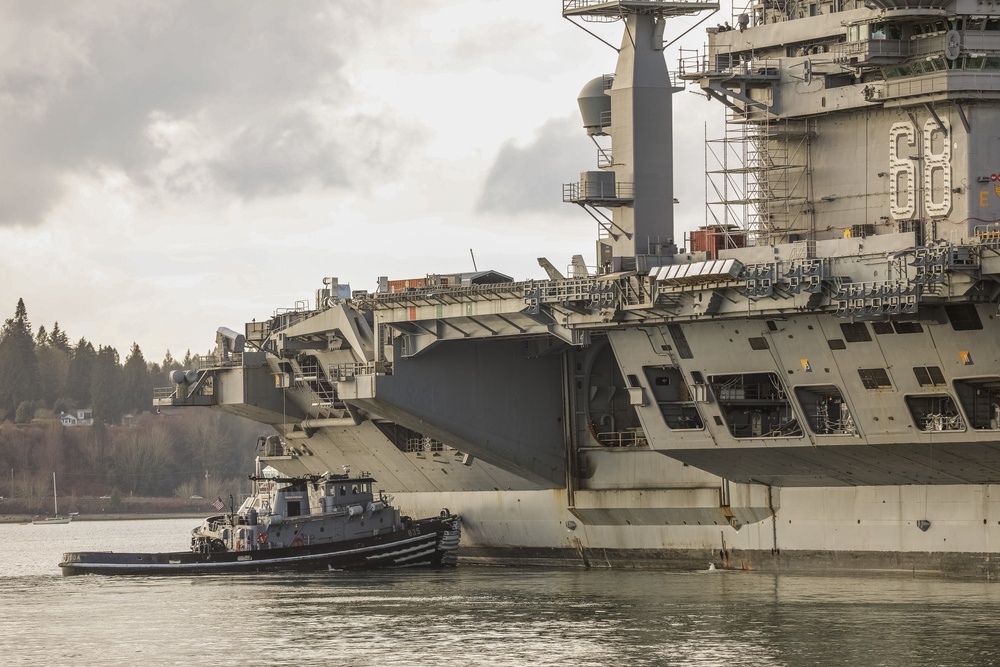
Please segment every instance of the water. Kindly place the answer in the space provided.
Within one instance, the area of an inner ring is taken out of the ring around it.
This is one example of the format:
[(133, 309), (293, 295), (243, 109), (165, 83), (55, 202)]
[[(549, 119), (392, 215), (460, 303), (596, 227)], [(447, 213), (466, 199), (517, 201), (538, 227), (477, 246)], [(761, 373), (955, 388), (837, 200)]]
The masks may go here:
[(781, 576), (733, 572), (676, 573), (459, 567), (455, 570), (147, 578), (62, 577), (56, 566), (63, 550), (168, 550), (185, 548), (194, 519), (148, 521), (80, 522), (62, 526), (0, 525), (0, 651), (4, 665), (382, 665), (581, 665), (775, 666), (850, 665), (875, 666), (1000, 665), (1000, 584), (922, 578)]

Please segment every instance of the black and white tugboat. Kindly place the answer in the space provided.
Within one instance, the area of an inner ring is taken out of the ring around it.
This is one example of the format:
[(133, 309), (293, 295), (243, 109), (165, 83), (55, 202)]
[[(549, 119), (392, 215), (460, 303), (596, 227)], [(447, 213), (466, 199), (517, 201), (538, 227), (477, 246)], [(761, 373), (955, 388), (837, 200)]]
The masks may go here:
[[(258, 473), (250, 478), (256, 485), (256, 493), (247, 498), (238, 509), (206, 518), (193, 532), (190, 551), (159, 553), (66, 552), (60, 565), (64, 575), (92, 574), (129, 575), (204, 574), (327, 569), (340, 570), (425, 566), (438, 567), (456, 564), (461, 518), (445, 509), (436, 517), (415, 520), (401, 515), (388, 496), (373, 491), (374, 479), (366, 474), (353, 478), (347, 473), (282, 477), (272, 468), (258, 469)], [(215, 506), (223, 509), (221, 500)]]

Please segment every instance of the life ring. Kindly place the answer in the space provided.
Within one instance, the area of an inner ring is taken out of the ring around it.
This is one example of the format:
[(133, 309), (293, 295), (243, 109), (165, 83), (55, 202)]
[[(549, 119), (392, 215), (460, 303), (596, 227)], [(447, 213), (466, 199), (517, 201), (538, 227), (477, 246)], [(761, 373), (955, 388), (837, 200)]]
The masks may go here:
[(235, 550), (238, 551), (242, 551), (243, 549), (243, 543), (241, 540), (237, 540), (235, 544)]
[(257, 536), (257, 543), (261, 545), (266, 544), (268, 540), (268, 536), (267, 533), (259, 533)]
[(301, 535), (297, 535), (292, 541), (290, 546), (294, 547), (298, 547), (303, 545), (303, 539)]

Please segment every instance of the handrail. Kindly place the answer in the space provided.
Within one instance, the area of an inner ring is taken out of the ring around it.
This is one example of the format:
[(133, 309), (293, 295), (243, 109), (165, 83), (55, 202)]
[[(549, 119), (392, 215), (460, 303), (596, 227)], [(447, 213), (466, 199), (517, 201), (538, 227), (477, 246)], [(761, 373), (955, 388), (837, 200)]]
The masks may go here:
[(342, 381), (359, 376), (382, 375), (392, 375), (392, 363), (387, 361), (373, 361), (371, 362), (361, 362), (332, 364), (329, 368), (329, 376)]
[(602, 8), (606, 6), (620, 4), (638, 7), (647, 7), (654, 8), (658, 5), (662, 5), (670, 7), (678, 5), (707, 6), (718, 4), (701, 0), (620, 0), (616, 2), (615, 0), (563, 0), (563, 5), (562, 9), (563, 13), (571, 11), (585, 10), (589, 8)]
[(646, 437), (643, 433), (634, 431), (615, 431), (613, 432), (599, 432), (596, 437), (597, 441), (602, 445), (606, 447), (648, 447), (648, 441)]

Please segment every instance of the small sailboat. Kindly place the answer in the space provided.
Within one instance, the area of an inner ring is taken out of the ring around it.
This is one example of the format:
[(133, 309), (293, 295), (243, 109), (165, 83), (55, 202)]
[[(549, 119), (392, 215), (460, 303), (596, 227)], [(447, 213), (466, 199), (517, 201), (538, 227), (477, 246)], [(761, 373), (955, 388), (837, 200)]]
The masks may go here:
[(58, 502), (56, 484), (56, 476), (54, 471), (53, 474), (54, 516), (35, 519), (31, 523), (35, 525), (62, 524), (69, 524), (72, 520), (72, 516), (61, 517), (58, 513)]

